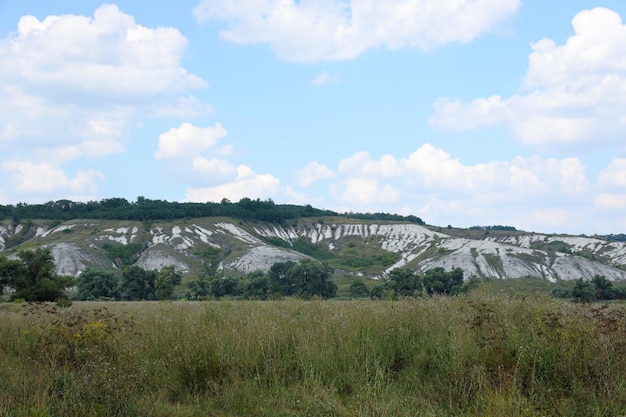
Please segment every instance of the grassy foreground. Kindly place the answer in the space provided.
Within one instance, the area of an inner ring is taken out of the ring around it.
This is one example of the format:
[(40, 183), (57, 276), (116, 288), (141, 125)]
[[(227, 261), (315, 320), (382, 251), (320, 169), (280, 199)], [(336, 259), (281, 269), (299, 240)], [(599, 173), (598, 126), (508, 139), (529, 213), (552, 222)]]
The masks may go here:
[(581, 305), (552, 300), (511, 297), (470, 296), (463, 298), (438, 298), (391, 301), (228, 301), (210, 302), (76, 303), (69, 308), (0, 304), (0, 416), (458, 416), (617, 416), (626, 414), (626, 305)]

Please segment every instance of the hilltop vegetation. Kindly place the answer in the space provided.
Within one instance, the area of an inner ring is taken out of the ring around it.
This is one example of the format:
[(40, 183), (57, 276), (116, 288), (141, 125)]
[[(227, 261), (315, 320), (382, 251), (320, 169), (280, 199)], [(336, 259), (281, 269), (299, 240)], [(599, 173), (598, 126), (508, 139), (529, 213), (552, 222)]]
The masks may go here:
[(27, 219), (42, 219), (60, 221), (79, 219), (109, 219), (142, 221), (161, 220), (169, 220), (206, 217), (230, 217), (239, 219), (265, 221), (277, 223), (302, 218), (328, 216), (339, 216), (364, 220), (384, 220), (403, 221), (424, 224), (420, 217), (381, 213), (347, 213), (341, 214), (328, 210), (315, 209), (310, 205), (305, 206), (284, 204), (279, 205), (270, 200), (263, 201), (259, 199), (242, 198), (238, 203), (224, 199), (220, 202), (192, 203), (170, 202), (163, 200), (152, 200), (140, 196), (134, 203), (122, 198), (111, 198), (98, 201), (78, 202), (67, 200), (50, 201), (44, 204), (33, 204), (19, 203), (15, 205), (0, 205), (0, 220), (10, 218), (15, 224)]

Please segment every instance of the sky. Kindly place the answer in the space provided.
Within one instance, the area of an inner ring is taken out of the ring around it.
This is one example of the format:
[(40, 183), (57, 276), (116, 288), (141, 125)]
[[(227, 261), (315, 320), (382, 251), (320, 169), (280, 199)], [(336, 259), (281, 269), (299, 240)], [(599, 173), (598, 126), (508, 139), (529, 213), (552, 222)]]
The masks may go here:
[(346, 212), (384, 212), (420, 216), (427, 224), (460, 227), (504, 225), (542, 233), (599, 234), (626, 233), (626, 24), (625, 0), (179, 0), (121, 0), (111, 4), (88, 0), (0, 0), (0, 204), (41, 203), (63, 199), (83, 201), (120, 197), (133, 201), (139, 196), (170, 201), (218, 202), (248, 197)]

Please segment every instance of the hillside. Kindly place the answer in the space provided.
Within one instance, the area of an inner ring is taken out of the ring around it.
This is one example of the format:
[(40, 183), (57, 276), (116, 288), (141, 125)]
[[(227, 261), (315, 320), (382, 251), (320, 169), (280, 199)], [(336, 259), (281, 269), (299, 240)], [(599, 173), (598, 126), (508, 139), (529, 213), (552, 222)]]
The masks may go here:
[(51, 247), (59, 274), (76, 276), (87, 267), (119, 269), (125, 265), (136, 264), (147, 269), (159, 269), (167, 264), (190, 276), (196, 276), (205, 268), (221, 270), (227, 274), (240, 275), (256, 270), (268, 270), (273, 263), (312, 257), (326, 261), (335, 268), (338, 274), (380, 278), (395, 267), (408, 266), (420, 273), (439, 265), (447, 270), (460, 266), (467, 276), (502, 278), (539, 277), (552, 281), (591, 278), (597, 273), (611, 280), (626, 279), (626, 243), (586, 237), (548, 235), (502, 230), (486, 232), (467, 229), (440, 228), (408, 222), (368, 220), (334, 216), (300, 218), (279, 223), (223, 217), (207, 217), (167, 221), (93, 220), (76, 219), (67, 221), (29, 220), (16, 225), (8, 221), (0, 222), (0, 254), (11, 257), (21, 250), (42, 246)]

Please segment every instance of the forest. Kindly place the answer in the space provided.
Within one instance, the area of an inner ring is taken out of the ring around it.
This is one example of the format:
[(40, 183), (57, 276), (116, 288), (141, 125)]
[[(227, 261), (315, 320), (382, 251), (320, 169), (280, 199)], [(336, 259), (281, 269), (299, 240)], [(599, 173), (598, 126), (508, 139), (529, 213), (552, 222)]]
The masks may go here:
[(331, 216), (371, 220), (406, 221), (423, 225), (422, 219), (413, 215), (404, 216), (396, 214), (380, 213), (338, 213), (333, 211), (314, 208), (310, 205), (275, 204), (271, 199), (266, 200), (243, 198), (236, 203), (224, 198), (219, 203), (213, 202), (198, 203), (188, 202), (171, 202), (164, 200), (153, 200), (140, 196), (133, 203), (123, 198), (109, 198), (98, 201), (78, 202), (67, 200), (52, 201), (42, 204), (19, 203), (15, 205), (0, 205), (0, 220), (10, 219), (15, 223), (30, 219), (41, 219), (57, 221), (80, 219), (133, 220), (139, 221), (166, 220), (206, 217), (230, 217), (247, 220), (253, 220), (280, 223), (301, 218)]

